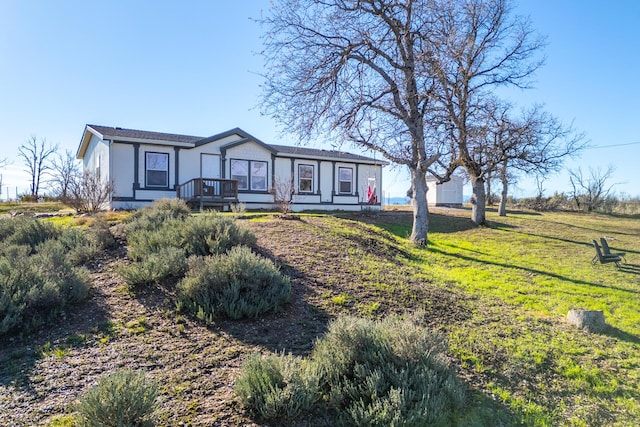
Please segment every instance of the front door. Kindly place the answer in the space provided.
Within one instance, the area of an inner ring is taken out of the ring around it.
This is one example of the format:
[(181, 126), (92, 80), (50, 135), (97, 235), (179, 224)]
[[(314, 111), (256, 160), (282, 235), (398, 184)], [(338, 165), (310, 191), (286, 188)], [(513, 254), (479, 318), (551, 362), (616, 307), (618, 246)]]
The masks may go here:
[(210, 154), (206, 154), (202, 153), (201, 156), (201, 165), (200, 176), (201, 178), (218, 179), (220, 178), (220, 155)]

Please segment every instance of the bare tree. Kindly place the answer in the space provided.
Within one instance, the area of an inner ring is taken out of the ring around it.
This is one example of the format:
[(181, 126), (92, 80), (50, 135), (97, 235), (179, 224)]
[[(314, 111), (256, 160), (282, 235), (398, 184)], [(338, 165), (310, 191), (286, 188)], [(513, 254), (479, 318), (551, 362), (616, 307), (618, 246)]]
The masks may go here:
[(570, 182), (572, 186), (572, 195), (578, 209), (590, 212), (599, 208), (604, 205), (608, 198), (613, 195), (612, 191), (615, 184), (609, 182), (615, 171), (614, 166), (609, 166), (606, 170), (589, 168), (589, 175), (584, 175), (581, 168), (574, 170), (569, 170), (570, 178)]
[(426, 171), (439, 158), (442, 128), (434, 100), (437, 82), (426, 58), (433, 52), (426, 36), (433, 24), (434, 3), (430, 1), (349, 0), (281, 0), (273, 3), (270, 13), (259, 20), (267, 29), (263, 37), (266, 68), (263, 108), (288, 130), (296, 133), (303, 144), (320, 135), (350, 143), (380, 153), (391, 162), (405, 166), (410, 170), (413, 213), (413, 226), (410, 238), (414, 243), (427, 244), (428, 216)]
[(113, 182), (102, 180), (98, 174), (86, 170), (79, 178), (73, 180), (69, 188), (70, 191), (68, 199), (64, 200), (66, 204), (74, 208), (78, 212), (83, 212), (92, 213), (104, 209), (114, 189)]
[(18, 156), (22, 158), (26, 168), (25, 171), (31, 176), (30, 191), (30, 196), (36, 200), (38, 199), (41, 183), (52, 168), (50, 161), (51, 156), (57, 152), (59, 146), (55, 145), (47, 144), (46, 139), (42, 139), (38, 142), (36, 136), (33, 136), (18, 148)]
[(447, 127), (450, 146), (445, 173), (441, 176), (444, 181), (459, 165), (466, 169), (472, 185), (472, 220), (479, 225), (485, 223), (485, 183), (487, 168), (483, 166), (487, 152), (481, 147), (485, 140), (486, 108), (493, 100), (492, 90), (501, 86), (529, 87), (529, 79), (544, 61), (538, 55), (544, 45), (544, 39), (533, 32), (529, 19), (518, 16), (511, 16), (512, 0), (433, 0), (432, 4), (434, 20), (432, 29), (429, 33), (429, 42), (433, 52), (428, 58), (439, 82), (441, 103), (444, 117), (448, 123)]
[(283, 216), (286, 216), (291, 210), (295, 193), (294, 179), (292, 175), (289, 179), (281, 179), (278, 177), (275, 178), (273, 187), (270, 191), (274, 196), (274, 200)]
[(79, 165), (73, 153), (69, 150), (65, 150), (64, 154), (58, 152), (51, 163), (51, 177), (48, 182), (53, 188), (53, 196), (57, 197), (63, 200), (69, 199), (72, 185), (82, 177)]
[(527, 110), (522, 111), (519, 117), (513, 117), (509, 103), (497, 102), (489, 109), (487, 129), (482, 133), (487, 137), (482, 143), (483, 150), (478, 150), (483, 156), (474, 155), (476, 161), (486, 173), (488, 183), (492, 173), (496, 172), (499, 176), (502, 184), (501, 201), (498, 212), (500, 216), (506, 216), (506, 202), (509, 184), (515, 182), (519, 173), (534, 174), (537, 178), (558, 171), (566, 157), (573, 156), (585, 147), (584, 135), (575, 132), (571, 126), (565, 126), (549, 113), (542, 111), (540, 106), (534, 106)]

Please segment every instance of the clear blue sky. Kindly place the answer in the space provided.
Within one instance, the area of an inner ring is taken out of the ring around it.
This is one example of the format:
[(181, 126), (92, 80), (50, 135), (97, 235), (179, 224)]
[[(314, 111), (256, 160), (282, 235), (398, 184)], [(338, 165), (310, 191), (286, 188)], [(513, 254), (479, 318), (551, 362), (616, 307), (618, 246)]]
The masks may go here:
[[(4, 177), (2, 197), (28, 190), (28, 177), (16, 151), (32, 134), (75, 152), (86, 123), (204, 136), (239, 127), (268, 143), (294, 144), (294, 137), (282, 137), (276, 123), (258, 112), (262, 59), (255, 54), (261, 49), (259, 25), (249, 20), (269, 8), (269, 0), (218, 1), (54, 1), (0, 0), (0, 158), (8, 157), (14, 163), (1, 172)], [(531, 16), (534, 28), (548, 38), (546, 65), (536, 74), (536, 89), (512, 94), (520, 106), (543, 102), (547, 110), (584, 133), (594, 146), (620, 146), (586, 150), (578, 160), (567, 162), (567, 168), (616, 166), (617, 192), (640, 196), (640, 133), (637, 128), (640, 121), (640, 35), (636, 22), (640, 14), (640, 2), (634, 0), (607, 2), (592, 0), (523, 0), (517, 3), (517, 13)], [(389, 167), (384, 176), (383, 190), (392, 196), (403, 196), (409, 186), (407, 175)], [(548, 192), (569, 190), (568, 178), (564, 172), (551, 178), (543, 185)], [(520, 197), (534, 192), (533, 182), (523, 178), (515, 192)]]

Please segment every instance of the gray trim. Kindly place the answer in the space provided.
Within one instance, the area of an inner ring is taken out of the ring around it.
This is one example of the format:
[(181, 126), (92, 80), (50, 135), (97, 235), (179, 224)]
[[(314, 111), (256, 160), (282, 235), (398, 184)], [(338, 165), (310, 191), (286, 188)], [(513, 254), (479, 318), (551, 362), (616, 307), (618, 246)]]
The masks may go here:
[(337, 162), (335, 161), (333, 161), (331, 162), (332, 166), (332, 203), (333, 201), (333, 197), (336, 196), (336, 190), (335, 186), (336, 182), (336, 166)]
[(139, 174), (139, 158), (140, 144), (135, 143), (137, 144), (133, 144), (134, 150), (134, 176), (133, 190), (132, 192), (134, 200), (136, 196), (136, 191), (140, 189)]
[(274, 154), (278, 153), (274, 148), (256, 139), (242, 138), (242, 139), (230, 143), (220, 147), (221, 153), (224, 149), (225, 153), (229, 149), (242, 145), (248, 142), (254, 142), (263, 148), (264, 148)]
[[(236, 128), (214, 135), (209, 137), (203, 138), (196, 142), (195, 143), (195, 148), (205, 144), (221, 139), (225, 138), (232, 135), (237, 135), (246, 141), (251, 140), (267, 147), (271, 151), (275, 151), (270, 145), (265, 143), (259, 139), (239, 128), (237, 126)], [(234, 142), (230, 144), (234, 144), (238, 141), (234, 141)]]
[(175, 154), (174, 165), (175, 170), (174, 173), (174, 190), (178, 188), (179, 186), (179, 166), (180, 162), (179, 161), (179, 157), (180, 147), (174, 147), (174, 156)]
[(271, 156), (272, 173), (271, 180), (271, 187), (274, 191), (274, 203), (275, 201), (275, 164), (276, 156), (277, 155), (273, 154)]
[(357, 164), (356, 163), (356, 168), (355, 175), (356, 173), (355, 180), (355, 196), (358, 197), (359, 197), (359, 166), (361, 165)]

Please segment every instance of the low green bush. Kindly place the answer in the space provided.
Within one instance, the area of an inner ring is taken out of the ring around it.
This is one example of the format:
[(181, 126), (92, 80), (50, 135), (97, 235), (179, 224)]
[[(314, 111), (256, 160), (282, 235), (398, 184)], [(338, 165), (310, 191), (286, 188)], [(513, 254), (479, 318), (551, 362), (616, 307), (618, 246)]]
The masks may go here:
[[(103, 251), (104, 247), (99, 240), (90, 238), (87, 231), (77, 228), (70, 228), (62, 231), (57, 239), (51, 239), (42, 243), (41, 246), (53, 245), (58, 244), (66, 251), (69, 262), (74, 265), (80, 265), (95, 258)], [(42, 250), (39, 246), (36, 250), (40, 251)]]
[(227, 254), (208, 257), (192, 257), (189, 261), (189, 268), (186, 276), (178, 285), (179, 304), (196, 316), (210, 320), (214, 317), (220, 315), (235, 319), (246, 317), (254, 317), (269, 311), (276, 311), (289, 300), (291, 293), (291, 284), (287, 277), (283, 276), (272, 262), (253, 253), (248, 247), (236, 246), (229, 250)]
[(30, 245), (19, 245), (5, 246), (0, 257), (0, 336), (19, 328), (24, 332), (31, 331), (57, 314), (68, 304), (78, 302), (86, 298), (88, 287), (88, 275), (85, 269), (74, 267), (68, 257), (64, 246), (60, 241), (52, 240), (37, 246), (38, 252), (30, 256)]
[(330, 405), (340, 408), (340, 420), (344, 425), (399, 426), (430, 425), (450, 425), (452, 414), (463, 405), (464, 390), (445, 359), (446, 347), (442, 338), (410, 321), (392, 317), (377, 322), (345, 316), (332, 322), (325, 336), (318, 340), (311, 356), (319, 373), (319, 388)]
[(140, 261), (146, 259), (149, 255), (158, 253), (167, 247), (178, 248), (183, 248), (181, 230), (185, 225), (184, 221), (171, 220), (167, 220), (158, 228), (148, 230), (140, 229), (127, 234), (128, 257), (134, 261)]
[(120, 266), (117, 271), (124, 279), (127, 284), (133, 287), (153, 283), (158, 283), (169, 278), (177, 278), (182, 277), (187, 267), (187, 260), (184, 249), (169, 246), (160, 248), (155, 252), (149, 254), (130, 264), (126, 265)]
[(204, 216), (194, 217), (187, 221), (181, 229), (182, 233), (182, 240), (188, 255), (199, 255), (201, 256), (221, 254), (236, 246), (254, 246), (257, 240), (254, 234), (247, 230), (238, 226), (234, 220), (230, 218), (217, 215), (202, 215)]
[(358, 426), (441, 426), (454, 424), (454, 418), (464, 404), (464, 389), (447, 363), (445, 343), (442, 338), (408, 320), (393, 317), (380, 321), (343, 317), (332, 322), (326, 334), (316, 342), (312, 354), (306, 360), (285, 356), (253, 357), (243, 367), (236, 385), (236, 392), (247, 409), (261, 420), (274, 420), (296, 416), (316, 403), (316, 411), (333, 416), (333, 425)]
[(35, 252), (36, 246), (49, 239), (57, 237), (61, 232), (52, 224), (27, 217), (18, 217), (16, 218), (4, 218), (0, 219), (0, 242), (6, 245), (27, 245), (31, 248), (31, 252)]
[(223, 253), (237, 245), (255, 245), (256, 237), (248, 231), (238, 226), (232, 219), (214, 215), (205, 215), (197, 217), (184, 216), (185, 212), (181, 210), (182, 204), (171, 200), (148, 208), (127, 226), (127, 242), (131, 264), (119, 270), (129, 285), (135, 286), (160, 281), (172, 277), (181, 277), (185, 272), (188, 256), (196, 255), (203, 256)]
[(235, 384), (235, 391), (243, 403), (258, 420), (262, 421), (294, 418), (304, 411), (309, 409), (318, 398), (317, 389), (317, 375), (313, 374), (311, 365), (307, 360), (290, 355), (271, 355), (262, 357), (258, 354), (253, 354), (243, 366), (242, 371)]
[(156, 383), (146, 379), (144, 373), (130, 370), (121, 370), (109, 376), (101, 378), (95, 387), (89, 390), (81, 399), (77, 407), (81, 419), (80, 425), (88, 427), (133, 427), (150, 426), (154, 425), (153, 414), (156, 408), (156, 399), (158, 395), (158, 387)]
[(136, 230), (153, 230), (162, 227), (165, 221), (178, 219), (183, 220), (187, 218), (191, 215), (191, 211), (184, 201), (180, 199), (175, 198), (171, 199), (161, 199), (156, 201), (151, 205), (136, 211), (126, 219), (127, 227), (127, 232), (132, 232)]

